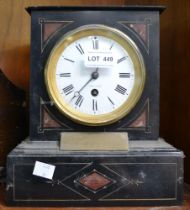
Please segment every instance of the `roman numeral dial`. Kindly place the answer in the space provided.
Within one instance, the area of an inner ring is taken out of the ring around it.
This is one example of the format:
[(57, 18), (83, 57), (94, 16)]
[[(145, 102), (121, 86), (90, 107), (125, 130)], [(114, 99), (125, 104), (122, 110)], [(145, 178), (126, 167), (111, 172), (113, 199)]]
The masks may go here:
[(71, 84), (63, 88), (63, 93), (66, 95), (68, 95), (74, 91), (74, 86)]
[[(72, 106), (75, 110), (85, 114), (89, 114), (94, 116), (108, 113), (118, 109), (121, 105), (127, 101), (134, 84), (134, 68), (130, 57), (116, 41), (112, 40), (98, 35), (94, 36), (85, 37), (72, 43), (62, 54), (62, 62), (59, 63), (59, 72), (57, 76), (59, 83), (57, 85), (61, 87), (60, 91), (68, 106)], [(85, 60), (86, 56), (92, 62), (96, 62), (95, 67), (85, 66)], [(98, 67), (99, 62), (104, 62), (102, 67)]]
[(75, 105), (79, 107), (80, 107), (84, 99), (85, 98), (81, 95), (80, 94), (76, 100)]
[(127, 89), (120, 85), (117, 85), (115, 89), (114, 90), (119, 93), (123, 95), (125, 95), (127, 93)]
[(71, 73), (61, 73), (57, 75), (61, 76), (59, 77), (71, 77)]
[(98, 41), (97, 37), (94, 37), (92, 40), (92, 45), (94, 50), (98, 50), (99, 48), (99, 39)]
[(92, 109), (94, 112), (95, 114), (98, 110), (98, 103), (96, 99), (92, 99)]
[(76, 46), (75, 46), (79, 53), (82, 55), (84, 54), (84, 51), (81, 45), (82, 44), (76, 44)]
[(132, 73), (119, 73), (119, 77), (122, 78), (130, 78), (131, 74)]

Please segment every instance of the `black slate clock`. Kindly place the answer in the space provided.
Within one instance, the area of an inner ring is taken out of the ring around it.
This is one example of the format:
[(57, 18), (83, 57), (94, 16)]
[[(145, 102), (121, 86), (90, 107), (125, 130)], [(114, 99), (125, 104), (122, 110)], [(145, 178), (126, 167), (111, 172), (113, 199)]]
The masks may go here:
[[(183, 197), (183, 153), (159, 138), (159, 16), (165, 7), (133, 6), (126, 7), (31, 7), (26, 10), (31, 14), (30, 93), (30, 133), (29, 138), (16, 147), (7, 157), (7, 185), (6, 192), (8, 205), (25, 206), (112, 206), (178, 205), (182, 203)], [(119, 145), (118, 135), (125, 136), (127, 132), (129, 137), (128, 150)], [(45, 173), (33, 173), (37, 163), (45, 167)], [(105, 142), (116, 145), (110, 149), (101, 146)], [(46, 176), (47, 170), (55, 167), (52, 177)], [(98, 142), (98, 150), (91, 147), (89, 142)], [(64, 138), (67, 133), (67, 139), (60, 147), (60, 137)], [(80, 150), (80, 144), (88, 145)], [(84, 143), (85, 135), (89, 136)], [(71, 149), (65, 149), (69, 145)], [(78, 150), (73, 147), (77, 145)]]
[[(66, 132), (95, 132), (99, 132), (103, 131), (110, 132), (128, 132), (130, 140), (136, 140), (145, 139), (156, 140), (159, 136), (159, 27), (159, 13), (163, 8), (151, 8), (138, 11), (133, 9), (127, 13), (124, 8), (120, 8), (120, 12), (115, 8), (86, 8), (78, 7), (73, 12), (72, 8), (65, 8), (64, 14), (59, 10), (55, 13), (45, 8), (41, 12), (37, 9), (29, 9), (32, 14), (31, 65), (30, 114), (31, 118), (30, 125), (30, 137), (34, 140), (59, 140), (61, 131)], [(97, 58), (101, 60), (90, 61), (87, 59)]]

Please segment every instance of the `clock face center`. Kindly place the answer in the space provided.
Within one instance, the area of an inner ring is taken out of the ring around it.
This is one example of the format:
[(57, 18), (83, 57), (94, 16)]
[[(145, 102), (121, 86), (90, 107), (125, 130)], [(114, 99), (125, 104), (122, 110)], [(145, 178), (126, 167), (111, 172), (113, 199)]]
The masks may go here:
[(99, 77), (99, 73), (96, 71), (91, 74), (92, 79), (97, 79)]

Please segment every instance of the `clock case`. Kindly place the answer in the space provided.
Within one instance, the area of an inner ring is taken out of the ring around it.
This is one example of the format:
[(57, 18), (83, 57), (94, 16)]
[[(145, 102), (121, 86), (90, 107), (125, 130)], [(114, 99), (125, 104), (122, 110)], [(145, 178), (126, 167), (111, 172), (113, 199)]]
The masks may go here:
[[(29, 140), (24, 141), (13, 150), (7, 157), (7, 179), (6, 196), (7, 204), (13, 206), (123, 206), (178, 205), (182, 203), (183, 199), (183, 153), (162, 140), (158, 140), (159, 118), (159, 15), (163, 7), (129, 7), (34, 7), (26, 9), (31, 13), (32, 23), (31, 55), (30, 116), (30, 135)], [(128, 34), (137, 44), (144, 58), (147, 71), (146, 78), (146, 85), (140, 101), (130, 114), (119, 122), (109, 126), (101, 127), (87, 127), (74, 123), (61, 115), (54, 107), (47, 94), (44, 82), (44, 67), (51, 49), (63, 32), (85, 23), (92, 24), (92, 23), (105, 24), (115, 27)], [(140, 141), (129, 141), (129, 151), (77, 151), (64, 151), (59, 148), (59, 132), (90, 131), (113, 131), (117, 132), (124, 131), (128, 132), (130, 139), (135, 139)], [(52, 180), (32, 175), (36, 160), (56, 166)]]
[[(163, 9), (163, 7), (150, 7), (142, 8), (122, 7), (118, 8), (114, 7), (80, 7), (74, 8), (70, 7), (38, 8), (35, 7), (27, 9), (31, 16), (31, 49), (30, 88), (30, 140), (47, 140), (54, 141), (60, 139), (60, 132), (128, 132), (129, 140), (141, 140), (146, 139), (153, 140), (157, 140), (159, 136), (159, 48), (159, 14)], [(138, 102), (129, 114), (117, 122), (110, 125), (100, 126), (88, 126), (77, 123), (64, 116), (55, 106), (49, 97), (45, 83), (44, 76), (44, 71), (46, 63), (52, 49), (61, 38), (66, 33), (81, 26), (89, 24), (100, 24), (115, 28), (123, 32), (132, 39), (139, 49), (144, 60), (146, 71), (146, 77), (144, 90)]]

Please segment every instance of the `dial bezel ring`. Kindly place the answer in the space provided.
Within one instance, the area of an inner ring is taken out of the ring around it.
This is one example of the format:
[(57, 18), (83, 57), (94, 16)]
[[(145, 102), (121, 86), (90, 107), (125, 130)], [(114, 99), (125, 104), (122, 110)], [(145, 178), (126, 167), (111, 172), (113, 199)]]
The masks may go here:
[[(138, 48), (134, 42), (125, 34), (119, 30), (114, 28), (102, 25), (84, 25), (65, 34), (57, 43), (53, 48), (50, 54), (45, 67), (45, 82), (48, 93), (50, 98), (58, 109), (62, 114), (76, 122), (84, 125), (93, 126), (109, 125), (119, 120), (128, 114), (132, 110), (139, 100), (142, 94), (144, 88), (145, 80), (145, 65), (141, 54)], [(66, 47), (77, 40), (89, 36), (103, 36), (113, 40), (120, 44), (128, 53), (130, 56), (134, 65), (135, 77), (134, 81), (134, 85), (130, 94), (127, 100), (119, 107), (113, 111), (109, 113), (97, 115), (93, 115), (87, 114), (80, 112), (67, 103), (60, 94), (57, 87), (56, 82), (56, 67), (59, 57)]]

